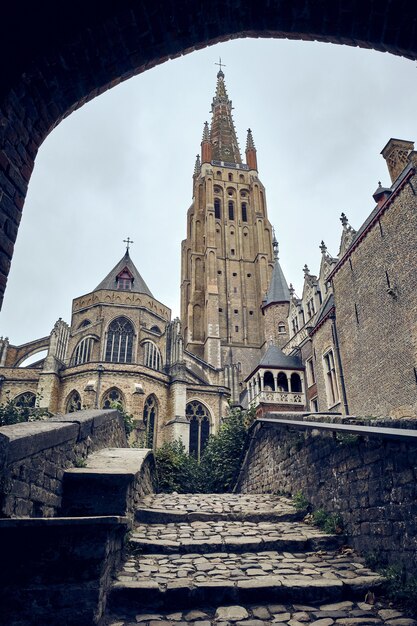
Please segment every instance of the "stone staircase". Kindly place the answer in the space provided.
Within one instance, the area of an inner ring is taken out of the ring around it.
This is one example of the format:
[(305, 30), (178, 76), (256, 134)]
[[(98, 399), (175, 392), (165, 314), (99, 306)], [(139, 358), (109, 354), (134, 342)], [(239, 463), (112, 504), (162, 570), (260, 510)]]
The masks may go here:
[(209, 626), (214, 625), (261, 626), (265, 624), (300, 626), (311, 624), (316, 626), (388, 624), (392, 626), (415, 626), (416, 622), (405, 617), (401, 613), (377, 601), (384, 582), (380, 576), (369, 570), (353, 550), (343, 547), (341, 538), (326, 534), (302, 522), (290, 500), (273, 495), (235, 494), (181, 495), (161, 494), (144, 496), (136, 512), (136, 524), (127, 544), (127, 558), (110, 592), (106, 622), (110, 626), (129, 626), (140, 623), (144, 626)]

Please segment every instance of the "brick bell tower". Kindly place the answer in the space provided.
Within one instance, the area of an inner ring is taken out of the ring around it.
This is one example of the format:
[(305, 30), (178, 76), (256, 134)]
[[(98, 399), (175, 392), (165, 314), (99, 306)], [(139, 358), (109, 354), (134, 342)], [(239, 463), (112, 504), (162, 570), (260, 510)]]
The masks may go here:
[(252, 363), (260, 358), (260, 351), (265, 341), (261, 304), (267, 290), (273, 265), (272, 242), (272, 228), (267, 216), (265, 189), (258, 177), (257, 155), (251, 131), (247, 132), (246, 163), (242, 162), (232, 115), (232, 103), (227, 94), (223, 72), (221, 68), (217, 75), (216, 93), (213, 99), (211, 126), (205, 123), (201, 145), (201, 156), (197, 156), (193, 179), (193, 200), (187, 214), (187, 237), (182, 243), (181, 315), (185, 336), (186, 349), (218, 368), (228, 365), (238, 365), (241, 377), (250, 372)]

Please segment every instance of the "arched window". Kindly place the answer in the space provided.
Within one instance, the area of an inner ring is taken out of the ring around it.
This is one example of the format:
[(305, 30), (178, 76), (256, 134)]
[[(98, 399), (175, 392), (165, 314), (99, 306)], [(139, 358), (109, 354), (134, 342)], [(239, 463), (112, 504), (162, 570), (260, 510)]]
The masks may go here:
[(91, 325), (91, 321), (89, 319), (85, 319), (79, 324), (78, 328), (82, 328)]
[(156, 399), (154, 395), (150, 395), (145, 402), (143, 413), (143, 421), (146, 428), (145, 433), (145, 447), (152, 449), (154, 447), (155, 429), (156, 422), (157, 416), (157, 403)]
[(232, 173), (229, 173), (228, 175), (228, 179), (229, 181), (233, 181), (233, 177)]
[(286, 327), (284, 322), (279, 322), (278, 325), (278, 333), (281, 334), (285, 334), (286, 332)]
[(288, 392), (288, 380), (286, 374), (282, 372), (281, 371), (278, 375), (277, 380), (278, 391), (281, 391)]
[(267, 391), (275, 391), (275, 385), (274, 378), (272, 373), (268, 371), (269, 372), (265, 372), (264, 377), (264, 390)]
[(228, 204), (228, 208), (229, 220), (234, 220), (234, 205), (233, 201), (229, 201)]
[(203, 451), (207, 444), (210, 430), (209, 410), (199, 401), (192, 401), (186, 405), (186, 415), (190, 423), (189, 452), (192, 455), (199, 461)]
[(19, 394), (14, 400), (15, 405), (20, 408), (35, 408), (36, 404), (36, 397), (35, 393), (31, 392), (26, 392)]
[(91, 360), (91, 356), (94, 338), (90, 336), (84, 338), (79, 342), (74, 351), (71, 361), (71, 366), (75, 366), (81, 364), (89, 362)]
[(149, 341), (145, 341), (143, 344), (144, 359), (143, 360), (145, 366), (151, 368), (155, 370), (161, 370), (162, 365), (162, 361), (161, 354), (159, 349), (153, 342)]
[(159, 327), (155, 325), (151, 327), (150, 330), (151, 331), (156, 333), (161, 334), (161, 331)]
[(126, 317), (119, 317), (112, 321), (108, 330), (106, 348), (105, 361), (119, 363), (131, 363), (132, 361), (134, 330), (133, 324)]
[(302, 391), (301, 380), (300, 375), (296, 373), (292, 373), (291, 376), (291, 391), (294, 392), (300, 392)]
[(66, 413), (70, 413), (81, 410), (81, 397), (79, 393), (75, 390), (73, 390), (70, 394), (67, 400), (66, 407)]
[(102, 399), (101, 408), (106, 409), (110, 409), (114, 403), (119, 403), (123, 408), (124, 402), (122, 392), (118, 389), (114, 387), (110, 389), (104, 394)]
[(246, 203), (242, 203), (241, 205), (242, 219), (243, 222), (247, 222), (247, 205)]
[(217, 219), (221, 219), (221, 202), (219, 198), (215, 198), (214, 200), (214, 204), (215, 218)]
[(122, 290), (131, 290), (132, 288), (134, 279), (133, 276), (126, 266), (116, 277), (117, 289)]

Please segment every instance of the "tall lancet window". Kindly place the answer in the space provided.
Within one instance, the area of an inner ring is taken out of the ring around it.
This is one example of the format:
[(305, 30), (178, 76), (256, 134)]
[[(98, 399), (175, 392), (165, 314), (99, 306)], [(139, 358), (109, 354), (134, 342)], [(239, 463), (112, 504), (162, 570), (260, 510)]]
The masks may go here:
[(234, 220), (234, 205), (233, 201), (229, 201), (228, 204), (229, 221), (230, 220)]
[(214, 201), (215, 218), (217, 219), (221, 219), (221, 202), (219, 198), (215, 198)]
[(133, 347), (134, 329), (133, 324), (126, 317), (119, 317), (112, 321), (108, 329), (106, 345), (105, 361), (117, 363), (132, 363), (132, 357)]
[(203, 451), (208, 442), (210, 430), (210, 422), (208, 410), (200, 401), (192, 401), (186, 405), (186, 416), (190, 422), (189, 453), (194, 456), (199, 462)]

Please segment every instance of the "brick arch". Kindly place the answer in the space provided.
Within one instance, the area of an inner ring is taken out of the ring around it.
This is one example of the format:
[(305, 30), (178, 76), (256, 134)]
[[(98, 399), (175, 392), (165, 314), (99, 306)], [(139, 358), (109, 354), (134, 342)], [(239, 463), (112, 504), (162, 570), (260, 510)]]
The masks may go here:
[(0, 56), (9, 61), (2, 69), (2, 82), (0, 86), (0, 259), (0, 300), (4, 292), (27, 189), (37, 151), (47, 134), (66, 116), (89, 100), (122, 81), (169, 59), (201, 47), (239, 37), (270, 37), (314, 40), (360, 46), (401, 55), (413, 59), (417, 59), (416, 3), (394, 3), (389, 0), (370, 1), (332, 0), (213, 0), (209, 3), (202, 3), (198, 0), (158, 0), (94, 0), (63, 3), (58, 12), (51, 0), (40, 3), (28, 3), (17, 0), (2, 8), (0, 27)]

